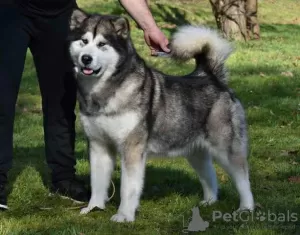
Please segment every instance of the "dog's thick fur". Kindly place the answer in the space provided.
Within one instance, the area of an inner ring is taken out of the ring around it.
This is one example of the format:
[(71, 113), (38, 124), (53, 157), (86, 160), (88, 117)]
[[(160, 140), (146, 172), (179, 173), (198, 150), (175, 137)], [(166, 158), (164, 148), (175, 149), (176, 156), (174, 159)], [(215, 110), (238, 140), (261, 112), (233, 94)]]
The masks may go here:
[(70, 54), (74, 64), (78, 85), (81, 120), (89, 143), (92, 194), (89, 205), (80, 212), (87, 213), (96, 207), (104, 209), (107, 199), (111, 176), (116, 158), (116, 154), (120, 152), (122, 169), (121, 180), (121, 203), (117, 213), (111, 220), (119, 222), (134, 221), (143, 186), (146, 160), (148, 155), (165, 156), (185, 156), (199, 176), (203, 189), (204, 196), (202, 204), (213, 204), (217, 199), (217, 180), (212, 161), (214, 159), (231, 175), (240, 196), (240, 209), (254, 209), (254, 203), (250, 187), (247, 158), (247, 136), (245, 116), (242, 105), (227, 85), (228, 77), (223, 64), (231, 52), (231, 46), (215, 32), (205, 27), (187, 26), (182, 27), (173, 35), (170, 45), (172, 58), (180, 60), (196, 59), (196, 69), (190, 74), (179, 77), (166, 75), (147, 66), (136, 52), (131, 41), (128, 21), (122, 17), (103, 15), (89, 15), (80, 10), (74, 10), (71, 20)]

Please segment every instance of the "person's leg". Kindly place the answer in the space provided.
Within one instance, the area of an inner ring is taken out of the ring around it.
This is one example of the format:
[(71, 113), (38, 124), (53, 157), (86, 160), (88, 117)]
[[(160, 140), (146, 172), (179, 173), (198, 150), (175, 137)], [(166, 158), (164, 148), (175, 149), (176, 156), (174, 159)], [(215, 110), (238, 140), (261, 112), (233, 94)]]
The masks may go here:
[(0, 37), (0, 204), (3, 206), (6, 202), (6, 195), (3, 187), (7, 181), (7, 171), (12, 167), (13, 144), (13, 128), (15, 112), (15, 106), (21, 78), (24, 66), (27, 48), (30, 38), (27, 30), (25, 30), (26, 21), (14, 6), (0, 7), (0, 26), (2, 33)]
[[(35, 22), (35, 26), (40, 29), (39, 37), (33, 39), (30, 48), (33, 55), (39, 81), (42, 98), (42, 103), (44, 118), (45, 150), (47, 162), (51, 170), (53, 184), (63, 181), (71, 182), (75, 176), (75, 167), (76, 161), (74, 155), (75, 131), (75, 119), (76, 91), (76, 85), (72, 70), (72, 65), (69, 59), (66, 37), (69, 31), (69, 18), (71, 12), (57, 17), (48, 19), (42, 17)], [(77, 200), (86, 200), (83, 195), (84, 193), (82, 188), (81, 196)]]

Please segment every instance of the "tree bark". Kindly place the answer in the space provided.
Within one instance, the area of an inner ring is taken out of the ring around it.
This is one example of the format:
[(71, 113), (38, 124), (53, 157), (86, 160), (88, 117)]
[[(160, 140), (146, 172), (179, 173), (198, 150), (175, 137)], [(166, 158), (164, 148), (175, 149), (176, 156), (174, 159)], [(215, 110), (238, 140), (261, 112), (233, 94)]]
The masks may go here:
[(249, 38), (260, 39), (260, 28), (257, 16), (257, 11), (258, 7), (257, 4), (257, 0), (246, 0), (246, 4), (245, 8), (246, 12), (246, 19), (247, 31), (247, 35)]
[(242, 40), (248, 40), (247, 30), (246, 25), (246, 21), (245, 0), (210, 0), (213, 11), (217, 24), (218, 28), (222, 31), (224, 35), (227, 39)]

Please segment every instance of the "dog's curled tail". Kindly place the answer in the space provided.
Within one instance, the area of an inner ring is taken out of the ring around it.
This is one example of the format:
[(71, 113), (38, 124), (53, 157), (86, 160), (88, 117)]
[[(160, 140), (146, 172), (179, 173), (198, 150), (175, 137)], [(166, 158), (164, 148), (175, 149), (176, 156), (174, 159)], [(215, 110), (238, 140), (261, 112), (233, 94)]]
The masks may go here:
[(215, 76), (220, 82), (227, 83), (227, 79), (226, 72), (224, 65), (225, 61), (232, 52), (232, 48), (229, 42), (221, 37), (217, 32), (211, 29), (201, 26), (181, 26), (177, 32), (173, 34), (170, 45), (171, 53), (172, 57), (178, 60), (187, 60), (192, 58), (196, 58), (196, 68), (194, 74), (199, 74), (204, 71), (204, 72), (209, 73)]

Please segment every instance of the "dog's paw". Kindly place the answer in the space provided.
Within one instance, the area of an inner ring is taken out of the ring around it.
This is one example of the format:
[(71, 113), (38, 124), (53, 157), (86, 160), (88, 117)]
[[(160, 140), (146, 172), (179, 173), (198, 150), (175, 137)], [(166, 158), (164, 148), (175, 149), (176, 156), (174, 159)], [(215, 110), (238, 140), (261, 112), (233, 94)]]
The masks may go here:
[(87, 214), (94, 208), (86, 207), (84, 208), (82, 208), (80, 212), (81, 215)]
[(255, 204), (254, 204), (253, 200), (251, 200), (241, 203), (240, 204), (239, 209), (236, 210), (237, 213), (246, 211), (253, 212), (255, 208)]
[(98, 205), (89, 205), (86, 207), (81, 209), (80, 214), (82, 215), (87, 214), (92, 211), (92, 210), (97, 208), (103, 210), (105, 209), (105, 205), (103, 204), (99, 205), (101, 204), (96, 204)]
[(134, 221), (134, 217), (127, 216), (121, 213), (117, 213), (119, 214), (116, 214), (111, 217), (111, 221), (117, 222), (119, 223), (128, 222), (132, 222)]
[(209, 206), (213, 204), (218, 200), (216, 199), (210, 199), (206, 200), (203, 200), (200, 202), (200, 206), (207, 207), (205, 206)]
[(254, 207), (250, 206), (248, 207), (241, 207), (236, 210), (235, 213), (248, 212), (253, 212), (254, 211)]

